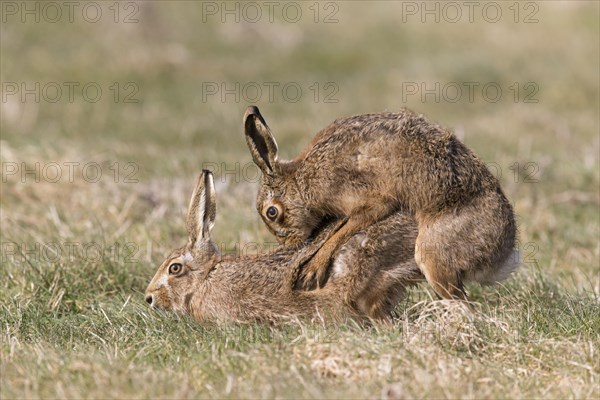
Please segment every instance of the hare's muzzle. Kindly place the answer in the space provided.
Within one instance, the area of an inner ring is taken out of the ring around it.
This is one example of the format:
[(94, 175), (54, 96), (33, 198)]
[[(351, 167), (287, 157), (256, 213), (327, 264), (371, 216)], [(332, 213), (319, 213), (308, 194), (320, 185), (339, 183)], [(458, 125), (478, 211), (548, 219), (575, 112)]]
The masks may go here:
[(146, 295), (145, 299), (148, 304), (152, 306), (153, 302), (154, 299), (152, 294), (147, 294), (149, 295)]

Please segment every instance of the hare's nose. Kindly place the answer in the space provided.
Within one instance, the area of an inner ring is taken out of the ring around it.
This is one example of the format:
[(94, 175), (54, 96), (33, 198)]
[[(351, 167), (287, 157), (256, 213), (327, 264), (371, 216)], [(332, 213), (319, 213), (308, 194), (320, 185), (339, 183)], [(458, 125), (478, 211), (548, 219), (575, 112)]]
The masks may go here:
[(146, 300), (147, 303), (151, 305), (152, 305), (153, 301), (153, 296), (151, 295), (147, 295), (145, 300)]

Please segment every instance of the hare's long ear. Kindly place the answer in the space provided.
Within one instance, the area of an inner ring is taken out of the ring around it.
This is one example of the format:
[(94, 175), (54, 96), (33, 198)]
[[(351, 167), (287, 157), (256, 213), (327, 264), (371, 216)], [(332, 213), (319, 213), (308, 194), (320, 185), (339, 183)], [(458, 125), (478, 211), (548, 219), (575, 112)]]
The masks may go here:
[(203, 170), (199, 177), (190, 202), (187, 218), (187, 228), (189, 236), (189, 244), (195, 247), (200, 245), (204, 242), (210, 241), (210, 232), (213, 228), (216, 215), (216, 199), (212, 172), (207, 170)]
[(261, 169), (264, 174), (272, 174), (277, 158), (278, 150), (276, 142), (269, 128), (264, 119), (261, 115), (259, 109), (255, 106), (248, 107), (244, 116), (244, 127), (246, 140), (254, 161), (257, 166)]

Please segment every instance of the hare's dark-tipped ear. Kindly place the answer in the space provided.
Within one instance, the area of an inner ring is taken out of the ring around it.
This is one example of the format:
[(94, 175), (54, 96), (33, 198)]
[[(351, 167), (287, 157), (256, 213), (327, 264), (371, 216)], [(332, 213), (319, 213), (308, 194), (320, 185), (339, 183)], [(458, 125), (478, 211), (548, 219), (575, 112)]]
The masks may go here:
[(213, 175), (209, 170), (203, 170), (199, 177), (189, 205), (187, 219), (187, 227), (189, 238), (189, 244), (193, 246), (197, 246), (210, 240), (210, 231), (212, 230), (216, 216), (216, 200)]
[(257, 166), (261, 169), (264, 174), (272, 174), (277, 158), (278, 148), (275, 140), (269, 128), (264, 119), (261, 115), (259, 109), (255, 106), (248, 107), (244, 116), (244, 127), (246, 140), (254, 161)]

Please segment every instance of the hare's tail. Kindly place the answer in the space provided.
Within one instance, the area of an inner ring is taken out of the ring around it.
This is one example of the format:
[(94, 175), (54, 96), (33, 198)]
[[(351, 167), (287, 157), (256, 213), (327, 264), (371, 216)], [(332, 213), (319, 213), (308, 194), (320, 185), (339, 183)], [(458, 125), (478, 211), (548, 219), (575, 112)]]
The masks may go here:
[(477, 282), (482, 285), (493, 285), (501, 282), (508, 278), (517, 268), (520, 264), (520, 253), (518, 250), (514, 250), (504, 261), (501, 265), (486, 271), (478, 271), (467, 276), (465, 280)]

